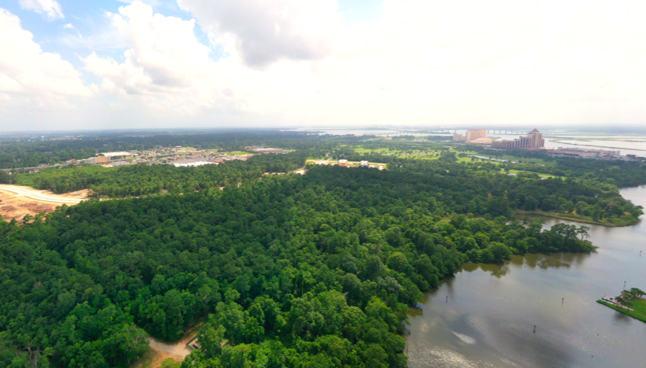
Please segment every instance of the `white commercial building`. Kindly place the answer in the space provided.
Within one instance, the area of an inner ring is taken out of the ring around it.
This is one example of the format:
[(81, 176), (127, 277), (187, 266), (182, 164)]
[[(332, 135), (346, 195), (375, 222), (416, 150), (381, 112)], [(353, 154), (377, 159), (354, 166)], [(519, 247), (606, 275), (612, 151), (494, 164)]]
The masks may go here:
[(110, 158), (121, 157), (128, 157), (133, 156), (133, 154), (129, 152), (121, 151), (119, 152), (109, 152), (101, 153), (102, 155)]
[(172, 164), (176, 167), (194, 167), (212, 164), (218, 165), (218, 163), (217, 162), (203, 161), (198, 161), (194, 162), (176, 163)]

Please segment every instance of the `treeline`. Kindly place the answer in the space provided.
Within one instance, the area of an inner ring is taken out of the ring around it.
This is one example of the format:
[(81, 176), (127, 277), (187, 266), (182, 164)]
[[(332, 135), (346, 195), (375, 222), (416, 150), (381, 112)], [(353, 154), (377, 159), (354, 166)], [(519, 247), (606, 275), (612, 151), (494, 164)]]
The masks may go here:
[[(507, 200), (494, 183), (482, 190), (482, 183), (429, 173), (415, 174), (402, 170), (382, 172), (376, 170), (315, 167), (305, 176), (267, 177), (239, 188), (229, 185), (220, 196), (209, 195), (208, 191), (110, 201), (93, 200), (59, 210), (46, 217), (27, 218), (24, 226), (0, 221), (0, 348), (0, 366), (27, 367), (36, 359), (53, 367), (88, 368), (127, 367), (145, 352), (146, 343), (141, 329), (162, 340), (177, 340), (187, 327), (204, 320), (199, 336), (200, 349), (193, 352), (183, 363), (182, 367), (406, 367), (404, 332), (408, 309), (421, 301), (423, 292), (437, 287), (438, 280), (450, 276), (466, 261), (499, 262), (514, 254), (529, 252), (590, 252), (594, 247), (585, 238), (586, 229), (562, 224), (543, 231), (539, 222), (528, 226), (501, 216), (497, 205)], [(484, 217), (467, 216), (471, 201), (483, 204)]]
[(257, 155), (245, 161), (229, 161), (219, 165), (205, 165), (197, 167), (176, 167), (172, 165), (145, 165), (145, 164), (107, 168), (96, 166), (42, 170), (37, 173), (17, 174), (13, 184), (26, 185), (39, 189), (48, 189), (56, 193), (65, 193), (89, 188), (93, 196), (105, 196), (115, 198), (165, 193), (189, 193), (195, 191), (215, 189), (259, 179), (264, 173), (288, 173), (304, 166), (309, 151), (300, 151), (282, 155)]
[(51, 165), (72, 159), (84, 159), (95, 156), (97, 148), (102, 144), (98, 142), (82, 141), (44, 141), (6, 140), (0, 140), (0, 169), (9, 169), (25, 167), (33, 167), (43, 164)]
[(490, 156), (499, 157), (506, 154), (521, 158), (534, 158), (546, 161), (547, 165), (540, 165), (520, 162), (516, 164), (508, 163), (501, 165), (503, 167), (572, 178), (593, 179), (598, 181), (612, 184), (621, 188), (642, 185), (646, 184), (646, 160), (636, 161), (606, 160), (552, 157), (543, 151), (513, 150), (490, 150), (483, 147), (466, 145), (467, 146), (456, 146), (456, 150), (473, 151)]
[(635, 206), (620, 195), (617, 187), (594, 178), (586, 179), (570, 179), (550, 178), (543, 180), (518, 176), (510, 176), (499, 173), (499, 167), (494, 164), (481, 162), (462, 164), (454, 163), (453, 153), (446, 153), (437, 161), (419, 160), (399, 160), (389, 165), (392, 171), (402, 171), (409, 172), (408, 180), (421, 182), (420, 176), (433, 174), (432, 179), (442, 181), (444, 186), (454, 188), (459, 192), (444, 200), (453, 211), (481, 215), (488, 213), (494, 215), (510, 216), (513, 211), (518, 210), (554, 212), (566, 214), (576, 214), (583, 217), (612, 224), (629, 224), (636, 223), (643, 212), (641, 206)]
[(216, 148), (226, 151), (236, 151), (252, 145), (276, 146), (280, 148), (295, 149), (311, 149), (317, 145), (328, 149), (336, 145), (323, 137), (304, 132), (250, 129), (231, 129), (201, 132), (191, 132), (156, 134), (146, 131), (140, 132), (87, 134), (75, 139), (50, 141), (46, 140), (41, 141), (39, 137), (0, 138), (0, 169), (11, 169), (37, 166), (41, 164), (53, 165), (72, 159), (86, 159), (102, 152), (152, 149), (157, 146), (162, 147), (188, 146), (204, 149), (212, 149)]

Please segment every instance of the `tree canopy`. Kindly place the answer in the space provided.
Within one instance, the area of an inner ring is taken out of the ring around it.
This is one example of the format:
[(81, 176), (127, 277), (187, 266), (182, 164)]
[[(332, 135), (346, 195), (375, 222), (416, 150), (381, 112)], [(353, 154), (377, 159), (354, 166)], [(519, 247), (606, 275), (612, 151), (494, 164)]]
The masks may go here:
[[(266, 177), (241, 187), (229, 186), (218, 196), (207, 191), (110, 201), (91, 200), (44, 216), (29, 217), (24, 224), (1, 222), (0, 324), (1, 364), (26, 365), (33, 355), (55, 367), (127, 367), (146, 350), (146, 333), (169, 342), (180, 337), (187, 327), (205, 320), (199, 336), (201, 347), (184, 360), (183, 367), (275, 366), (300, 367), (317, 366), (406, 367), (402, 334), (409, 309), (421, 300), (423, 292), (436, 287), (439, 280), (452, 275), (465, 261), (501, 262), (512, 254), (565, 251), (590, 252), (593, 248), (572, 225), (562, 225), (543, 231), (540, 223), (525, 224), (505, 218), (498, 205), (515, 203), (502, 197), (494, 206), (486, 193), (498, 186), (483, 187), (484, 181), (467, 187), (449, 176), (401, 171), (380, 172), (376, 170), (317, 167), (304, 176)], [(513, 183), (515, 178), (499, 176)]]

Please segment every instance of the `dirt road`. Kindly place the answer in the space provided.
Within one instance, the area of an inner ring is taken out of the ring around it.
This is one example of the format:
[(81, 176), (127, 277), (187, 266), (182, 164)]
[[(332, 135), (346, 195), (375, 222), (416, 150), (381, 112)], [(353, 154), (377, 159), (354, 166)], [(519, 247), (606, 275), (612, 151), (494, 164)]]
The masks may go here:
[(79, 203), (86, 199), (73, 198), (66, 196), (61, 195), (57, 195), (47, 191), (40, 191), (29, 187), (13, 185), (4, 184), (0, 184), (0, 190), (10, 192), (15, 194), (21, 197), (25, 197), (31, 199), (41, 202), (45, 202), (57, 204), (66, 204), (71, 205)]
[(132, 368), (160, 368), (165, 360), (172, 359), (176, 364), (181, 364), (185, 357), (192, 352), (185, 346), (197, 333), (199, 329), (199, 325), (187, 331), (183, 338), (178, 342), (171, 344), (164, 343), (151, 337), (148, 338), (149, 346), (150, 348), (144, 357), (139, 363), (132, 366)]
[(186, 345), (190, 339), (189, 337), (183, 338), (180, 342), (173, 344), (169, 344), (163, 343), (151, 337), (149, 340), (149, 344), (150, 348), (160, 352), (166, 353), (175, 356), (179, 357), (183, 359), (185, 356), (189, 355), (191, 351), (186, 347)]
[(20, 186), (0, 184), (0, 214), (5, 220), (9, 221), (13, 219), (20, 221), (24, 216), (28, 214), (33, 216), (39, 213), (48, 213), (54, 211), (59, 205), (74, 205), (86, 199), (87, 195), (87, 190), (69, 193), (62, 195), (57, 195), (47, 191), (39, 191), (32, 188)]

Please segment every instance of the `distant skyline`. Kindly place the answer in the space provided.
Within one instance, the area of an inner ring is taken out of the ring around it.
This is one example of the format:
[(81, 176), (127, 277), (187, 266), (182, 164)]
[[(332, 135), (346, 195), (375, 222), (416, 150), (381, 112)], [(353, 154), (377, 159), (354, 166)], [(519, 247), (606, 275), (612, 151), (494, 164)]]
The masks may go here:
[(635, 132), (646, 125), (646, 51), (643, 41), (646, 36), (646, 1), (564, 1), (494, 0), (489, 1), (445, 0), (150, 0), (142, 1), (18, 0), (0, 2), (0, 132), (19, 131), (186, 128), (402, 127), (518, 128), (603, 130), (611, 128)]

